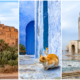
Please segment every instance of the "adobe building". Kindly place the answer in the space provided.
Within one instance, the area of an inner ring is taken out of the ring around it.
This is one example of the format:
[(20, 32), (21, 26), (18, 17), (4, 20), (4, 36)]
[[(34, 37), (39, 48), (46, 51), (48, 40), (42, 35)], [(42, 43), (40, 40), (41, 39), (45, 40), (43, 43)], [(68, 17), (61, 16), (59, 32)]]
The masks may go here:
[(80, 54), (80, 14), (79, 12), (78, 24), (78, 30), (79, 40), (77, 40), (69, 41), (69, 47), (67, 44), (66, 49), (67, 50), (69, 50), (69, 54), (72, 55), (76, 54)]
[(18, 30), (16, 28), (9, 26), (3, 25), (5, 24), (0, 24), (0, 39), (2, 39), (6, 42), (4, 43), (8, 43), (10, 47), (11, 46), (15, 46), (13, 45), (18, 46)]

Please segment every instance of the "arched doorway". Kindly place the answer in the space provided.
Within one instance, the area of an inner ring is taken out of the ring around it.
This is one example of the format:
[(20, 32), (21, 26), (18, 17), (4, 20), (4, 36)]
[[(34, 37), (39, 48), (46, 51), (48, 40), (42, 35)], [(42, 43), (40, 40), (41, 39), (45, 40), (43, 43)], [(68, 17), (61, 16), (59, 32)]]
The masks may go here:
[(34, 25), (34, 21), (31, 21), (31, 23), (30, 21), (26, 27), (26, 54), (29, 55), (34, 55), (35, 53), (35, 33), (34, 29), (35, 31)]
[(75, 45), (72, 45), (72, 54), (75, 54)]

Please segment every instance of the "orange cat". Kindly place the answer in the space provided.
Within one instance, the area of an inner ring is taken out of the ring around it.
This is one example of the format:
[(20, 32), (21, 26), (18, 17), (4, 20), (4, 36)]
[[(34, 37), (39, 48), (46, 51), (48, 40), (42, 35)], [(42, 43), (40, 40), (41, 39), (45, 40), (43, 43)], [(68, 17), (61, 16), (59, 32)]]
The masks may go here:
[(47, 57), (41, 55), (39, 59), (40, 63), (43, 65), (45, 70), (49, 69), (50, 68), (58, 67), (59, 61), (58, 57), (56, 56), (58, 55), (52, 54), (48, 54)]

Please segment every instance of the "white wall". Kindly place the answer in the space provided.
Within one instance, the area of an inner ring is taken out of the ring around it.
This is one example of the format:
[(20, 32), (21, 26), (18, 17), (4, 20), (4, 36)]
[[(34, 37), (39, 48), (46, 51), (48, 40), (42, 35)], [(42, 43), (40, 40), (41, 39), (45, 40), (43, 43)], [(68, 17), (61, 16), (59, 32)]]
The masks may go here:
[(49, 47), (49, 53), (53, 53), (57, 55), (61, 61), (61, 2), (59, 1), (48, 1), (48, 10), (49, 16), (48, 14), (49, 24), (49, 43), (48, 41)]

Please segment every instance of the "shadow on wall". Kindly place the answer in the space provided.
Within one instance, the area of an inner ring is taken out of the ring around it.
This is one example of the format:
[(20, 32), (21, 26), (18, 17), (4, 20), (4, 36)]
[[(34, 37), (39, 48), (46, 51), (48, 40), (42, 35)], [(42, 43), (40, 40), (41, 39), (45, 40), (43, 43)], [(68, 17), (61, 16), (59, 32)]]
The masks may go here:
[(75, 54), (75, 45), (72, 45), (72, 53)]

